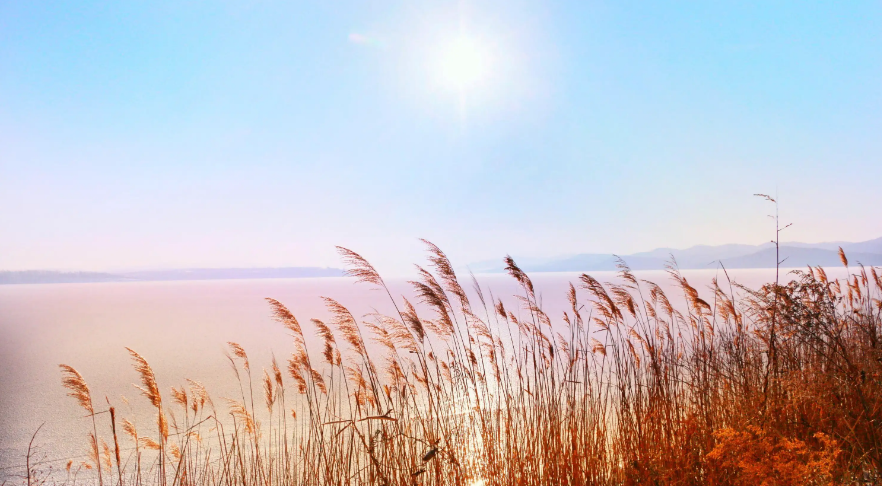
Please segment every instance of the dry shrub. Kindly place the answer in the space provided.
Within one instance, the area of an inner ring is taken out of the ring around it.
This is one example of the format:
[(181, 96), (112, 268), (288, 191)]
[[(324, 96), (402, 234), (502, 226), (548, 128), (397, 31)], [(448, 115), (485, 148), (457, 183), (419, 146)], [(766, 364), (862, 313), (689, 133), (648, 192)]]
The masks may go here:
[(714, 432), (717, 445), (706, 457), (709, 484), (757, 486), (788, 486), (832, 484), (834, 477), (840, 476), (842, 451), (836, 441), (824, 433), (817, 432), (810, 444), (798, 439), (779, 437), (756, 426), (750, 426), (740, 432), (728, 427)]

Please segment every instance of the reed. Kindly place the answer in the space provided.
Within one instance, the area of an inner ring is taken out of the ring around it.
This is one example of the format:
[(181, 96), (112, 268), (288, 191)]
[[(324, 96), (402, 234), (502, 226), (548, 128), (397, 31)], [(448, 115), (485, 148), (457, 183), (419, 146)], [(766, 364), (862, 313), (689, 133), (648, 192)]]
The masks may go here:
[[(281, 302), (268, 298), (272, 316), (291, 333), (293, 348), (286, 379), (274, 357), (257, 384), (264, 402), (255, 408), (250, 362), (243, 347), (230, 342), (230, 359), (242, 396), (216, 409), (203, 385), (171, 389), (176, 407), (164, 408), (159, 386), (146, 359), (129, 348), (142, 393), (157, 413), (157, 439), (139, 435), (131, 420), (121, 421), (132, 446), (117, 463), (119, 484), (193, 486), (370, 485), (662, 484), (715, 485), (879, 484), (882, 461), (882, 279), (877, 268), (847, 267), (847, 278), (830, 280), (823, 268), (807, 268), (784, 286), (778, 281), (753, 289), (715, 280), (707, 290), (693, 287), (671, 261), (667, 271), (679, 295), (667, 295), (659, 284), (638, 279), (622, 260), (616, 281), (603, 283), (586, 274), (568, 287), (568, 308), (557, 320), (546, 314), (531, 278), (508, 256), (504, 262), (520, 289), (516, 305), (504, 303), (472, 278), (472, 292), (465, 291), (444, 252), (427, 241), (428, 264), (411, 283), (418, 301), (394, 298), (376, 270), (355, 251), (339, 249), (357, 281), (382, 289), (394, 305), (395, 315), (371, 314), (358, 318), (340, 301), (324, 297), (330, 320), (311, 319), (305, 328)], [(95, 421), (95, 412), (86, 381), (72, 368), (62, 364), (63, 384)], [(95, 481), (112, 472), (99, 458), (99, 426), (94, 421), (91, 439)]]

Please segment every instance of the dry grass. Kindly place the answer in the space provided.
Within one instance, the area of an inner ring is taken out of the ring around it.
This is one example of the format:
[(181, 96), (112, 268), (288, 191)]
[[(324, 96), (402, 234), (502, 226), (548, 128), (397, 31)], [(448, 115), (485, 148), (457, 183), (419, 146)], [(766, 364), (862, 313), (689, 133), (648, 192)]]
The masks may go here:
[[(520, 285), (519, 309), (508, 309), (473, 281), (475, 300), (469, 299), (444, 252), (428, 242), (429, 269), (418, 268), (419, 280), (411, 282), (421, 305), (392, 297), (380, 276), (365, 259), (350, 250), (340, 249), (358, 281), (383, 289), (395, 305), (396, 315), (371, 314), (359, 319), (338, 301), (326, 297), (330, 322), (310, 321), (323, 352), (309, 354), (303, 327), (283, 304), (269, 298), (272, 314), (290, 331), (295, 345), (284, 379), (275, 358), (255, 384), (264, 399), (256, 408), (247, 351), (230, 342), (231, 361), (242, 395), (218, 409), (200, 384), (173, 390), (171, 407), (165, 407), (148, 361), (130, 349), (145, 395), (157, 414), (156, 424), (140, 432), (126, 419), (121, 425), (135, 451), (113, 470), (108, 447), (100, 458), (98, 427), (89, 441), (94, 454), (78, 481), (209, 486), (313, 484), (439, 485), (588, 484), (708, 484), (731, 485), (861, 484), (882, 482), (882, 428), (882, 281), (876, 269), (854, 268), (846, 279), (830, 281), (823, 269), (809, 268), (788, 285), (769, 284), (754, 290), (715, 283), (707, 291), (696, 289), (671, 265), (669, 272), (681, 296), (670, 297), (655, 283), (638, 280), (623, 262), (616, 283), (602, 283), (585, 274), (568, 291), (570, 308), (558, 321), (545, 314), (529, 276), (507, 257), (507, 271)], [(95, 419), (87, 383), (73, 368), (63, 366), (65, 387)]]

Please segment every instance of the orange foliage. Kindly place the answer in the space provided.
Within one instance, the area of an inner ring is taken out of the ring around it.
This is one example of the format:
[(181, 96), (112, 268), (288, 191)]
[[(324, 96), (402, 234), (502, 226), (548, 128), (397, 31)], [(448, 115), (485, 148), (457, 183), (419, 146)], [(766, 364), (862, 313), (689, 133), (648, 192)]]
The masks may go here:
[(814, 434), (812, 444), (794, 438), (778, 437), (756, 426), (749, 426), (743, 431), (737, 431), (731, 428), (726, 428), (713, 432), (718, 443), (706, 457), (710, 484), (765, 486), (780, 486), (818, 484), (829, 484), (839, 471), (840, 457), (842, 452), (837, 441), (823, 433)]

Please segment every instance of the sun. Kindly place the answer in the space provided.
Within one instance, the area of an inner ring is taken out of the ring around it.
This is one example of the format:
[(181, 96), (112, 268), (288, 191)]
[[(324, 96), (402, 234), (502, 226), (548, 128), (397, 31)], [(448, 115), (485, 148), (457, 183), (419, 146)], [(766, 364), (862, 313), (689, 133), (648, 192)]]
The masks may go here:
[(444, 84), (451, 88), (462, 90), (473, 88), (485, 80), (489, 71), (489, 59), (485, 47), (475, 39), (465, 36), (459, 36), (451, 41), (443, 48), (440, 61), (440, 75)]

